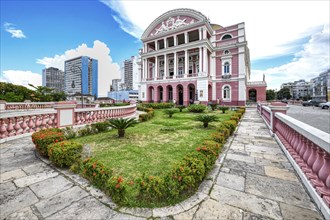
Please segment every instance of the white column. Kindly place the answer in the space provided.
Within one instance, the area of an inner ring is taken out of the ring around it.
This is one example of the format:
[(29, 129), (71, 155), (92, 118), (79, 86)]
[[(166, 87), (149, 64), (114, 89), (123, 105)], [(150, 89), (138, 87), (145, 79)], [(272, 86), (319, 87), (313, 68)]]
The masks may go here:
[(185, 39), (185, 43), (188, 43), (188, 39), (189, 41), (188, 37), (188, 33), (186, 31), (184, 34)]
[(187, 77), (188, 74), (189, 60), (188, 50), (186, 48), (185, 53), (185, 67), (184, 72), (185, 70), (184, 74), (184, 77)]
[(177, 36), (175, 35), (173, 36), (174, 40), (174, 46), (177, 46)]
[(202, 30), (203, 29), (199, 28), (199, 40), (203, 39), (202, 38)]
[(203, 33), (203, 39), (206, 39), (207, 37), (207, 32), (205, 28), (202, 29)]
[(208, 72), (208, 61), (207, 48), (203, 48), (203, 72), (207, 72), (206, 73)]
[(146, 77), (146, 73), (147, 67), (146, 62), (146, 58), (144, 58), (143, 61), (143, 78), (145, 81)]
[(202, 67), (202, 57), (203, 59), (202, 47), (199, 47), (199, 72), (203, 72)]
[(157, 78), (159, 76), (158, 73), (158, 56), (156, 56), (155, 59), (155, 69), (154, 67), (155, 71), (154, 78)]
[(168, 73), (167, 60), (167, 54), (164, 54), (164, 78), (165, 80), (168, 75), (168, 74), (167, 71)]
[(164, 49), (167, 48), (167, 40), (168, 39), (164, 38)]
[(177, 72), (177, 54), (178, 53), (174, 52), (174, 77), (172, 78), (176, 78)]
[(158, 49), (157, 39), (155, 42), (155, 50), (159, 50)]

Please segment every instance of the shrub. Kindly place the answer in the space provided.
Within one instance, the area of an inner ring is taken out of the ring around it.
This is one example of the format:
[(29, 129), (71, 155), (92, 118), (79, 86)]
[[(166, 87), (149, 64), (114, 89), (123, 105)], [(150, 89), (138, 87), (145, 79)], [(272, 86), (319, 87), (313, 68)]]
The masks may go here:
[(223, 123), (223, 124), (225, 127), (229, 129), (230, 133), (230, 135), (234, 132), (237, 125), (237, 122), (233, 120), (229, 120), (224, 122)]
[(102, 132), (107, 131), (109, 126), (108, 122), (97, 122), (99, 123), (91, 124), (91, 126), (93, 130), (97, 130), (97, 132)]
[(121, 176), (117, 176), (119, 177), (113, 177), (108, 179), (106, 187), (111, 196), (112, 200), (116, 202), (121, 202), (124, 197), (124, 196), (126, 189), (127, 185), (126, 180), (125, 182)]
[(172, 108), (174, 107), (174, 103), (146, 103), (142, 104), (143, 107), (157, 109), (161, 109)]
[(165, 109), (164, 112), (164, 113), (170, 117), (171, 118), (173, 114), (175, 114), (177, 111), (177, 109), (173, 108), (169, 109)]
[(62, 131), (64, 134), (66, 140), (75, 138), (77, 135), (78, 134), (74, 131), (73, 127), (68, 127), (70, 126), (66, 127), (63, 129), (62, 130)]
[(210, 122), (217, 121), (217, 119), (215, 115), (211, 115), (203, 114), (202, 115), (198, 115), (195, 119), (195, 120), (203, 122), (204, 129), (205, 128), (209, 127), (208, 126), (209, 121)]
[(245, 113), (246, 109), (246, 107), (239, 107), (239, 109), (237, 111), (243, 114)]
[(48, 147), (50, 144), (60, 142), (64, 140), (65, 139), (64, 134), (61, 129), (57, 128), (52, 128), (48, 129), (44, 129), (34, 133), (33, 135), (32, 133), (32, 140), (35, 145), (38, 152), (43, 156), (48, 156)]
[(86, 125), (85, 127), (78, 130), (78, 135), (81, 136), (85, 136), (97, 133), (97, 129), (96, 131), (95, 127), (91, 127), (90, 125)]
[(235, 116), (232, 116), (231, 115), (230, 120), (232, 120), (236, 121), (237, 124), (239, 120), (239, 117)]
[(227, 137), (224, 132), (215, 132), (211, 134), (211, 136), (212, 140), (213, 140), (218, 143), (224, 144)]
[(139, 111), (143, 111), (147, 112), (144, 114), (140, 114), (139, 117), (139, 121), (142, 122), (150, 120), (154, 115), (154, 109), (152, 108), (147, 108), (139, 106), (138, 109)]
[(112, 175), (112, 171), (106, 167), (104, 165), (102, 162), (100, 162), (94, 158), (87, 158), (80, 162), (80, 171), (83, 176), (87, 179), (91, 181), (91, 183), (98, 187), (107, 191), (108, 190), (107, 186), (107, 182), (111, 176)]
[(217, 126), (217, 130), (219, 133), (224, 135), (225, 139), (229, 137), (231, 132), (230, 131), (222, 122), (221, 124)]
[(80, 156), (82, 149), (82, 144), (71, 141), (62, 141), (64, 142), (54, 143), (48, 146), (48, 151), (49, 159), (56, 165), (60, 167), (67, 166), (71, 166), (76, 160), (80, 158)]
[(238, 117), (240, 120), (242, 116), (242, 113), (237, 112), (232, 115), (233, 116)]
[(127, 119), (121, 118), (115, 118), (117, 119), (112, 119), (108, 120), (109, 124), (110, 127), (118, 130), (118, 137), (120, 138), (124, 137), (125, 133), (125, 130), (130, 127), (134, 127), (133, 126), (138, 123), (137, 122), (135, 118), (125, 118)]
[(217, 106), (217, 104), (210, 104), (210, 106), (212, 110), (212, 111), (216, 110)]
[(220, 110), (223, 112), (221, 113), (225, 113), (228, 109), (229, 111), (229, 107), (224, 106), (220, 106), (219, 109)]
[(197, 113), (201, 113), (205, 111), (206, 107), (205, 105), (199, 104), (193, 104), (191, 105), (187, 108), (189, 112)]
[(177, 107), (180, 111), (181, 113), (183, 109), (187, 107), (183, 105), (178, 105)]

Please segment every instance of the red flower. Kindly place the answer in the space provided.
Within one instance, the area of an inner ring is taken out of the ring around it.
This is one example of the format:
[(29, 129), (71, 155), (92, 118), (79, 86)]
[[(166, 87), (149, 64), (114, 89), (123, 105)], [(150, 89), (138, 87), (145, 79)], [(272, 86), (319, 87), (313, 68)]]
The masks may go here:
[(57, 138), (55, 141), (56, 142), (58, 142)]
[(200, 151), (200, 148), (196, 148), (197, 151)]
[(178, 179), (180, 182), (182, 180), (182, 176), (179, 176)]
[(203, 150), (206, 151), (206, 147), (203, 147)]
[(121, 176), (119, 176), (117, 182), (118, 180), (118, 184), (119, 183), (123, 182), (123, 180)]
[(93, 176), (96, 176), (96, 173), (93, 173)]
[(121, 187), (120, 186), (119, 182), (118, 185), (117, 183), (115, 187), (117, 188)]
[(92, 169), (95, 169), (97, 165), (95, 164), (97, 163), (93, 163), (92, 167), (94, 168)]
[(131, 185), (135, 184), (134, 183), (132, 180), (128, 183)]

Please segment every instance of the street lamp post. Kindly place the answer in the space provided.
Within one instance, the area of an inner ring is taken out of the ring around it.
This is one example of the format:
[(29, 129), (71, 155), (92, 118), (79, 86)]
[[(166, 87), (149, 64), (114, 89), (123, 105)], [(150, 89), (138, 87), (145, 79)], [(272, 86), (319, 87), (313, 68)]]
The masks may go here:
[[(82, 80), (82, 69), (78, 66), (72, 66), (71, 69), (71, 71), (75, 73), (76, 75), (76, 69), (73, 67), (77, 67), (80, 71), (81, 85), (80, 83), (81, 89), (81, 98), (82, 108), (84, 108), (83, 103), (83, 97), (84, 99), (83, 95)], [(75, 82), (73, 79), (71, 86), (73, 88), (75, 88)]]

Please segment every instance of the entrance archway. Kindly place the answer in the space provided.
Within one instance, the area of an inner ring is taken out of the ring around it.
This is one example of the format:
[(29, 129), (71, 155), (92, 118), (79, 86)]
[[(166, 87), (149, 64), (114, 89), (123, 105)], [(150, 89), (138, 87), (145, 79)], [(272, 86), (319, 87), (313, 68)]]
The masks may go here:
[(159, 99), (156, 101), (160, 102), (163, 102), (163, 87), (162, 86), (158, 86), (157, 90), (158, 88), (158, 95), (157, 99)]
[(168, 85), (167, 88), (167, 93), (168, 101), (171, 102), (173, 101), (173, 87), (170, 85)]
[(148, 94), (149, 94), (148, 98), (148, 102), (154, 102), (154, 89), (151, 85), (149, 88)]
[(212, 86), (210, 85), (208, 85), (208, 101), (211, 102), (212, 100)]
[(249, 100), (255, 102), (256, 102), (257, 93), (256, 89), (250, 89), (249, 92)]
[(182, 85), (178, 85), (177, 88), (177, 101), (178, 105), (183, 105), (183, 86)]
[(194, 84), (190, 84), (189, 83), (188, 88), (189, 95), (188, 96), (190, 105), (191, 104), (193, 104), (195, 100), (196, 92), (195, 86)]

